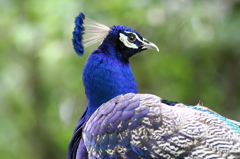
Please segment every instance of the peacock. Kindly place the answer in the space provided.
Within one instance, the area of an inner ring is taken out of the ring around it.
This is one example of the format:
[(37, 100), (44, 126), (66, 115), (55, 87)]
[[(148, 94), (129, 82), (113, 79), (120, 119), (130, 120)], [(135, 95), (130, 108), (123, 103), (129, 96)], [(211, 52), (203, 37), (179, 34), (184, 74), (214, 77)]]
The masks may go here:
[(136, 83), (129, 62), (130, 57), (144, 50), (151, 49), (159, 51), (157, 46), (141, 36), (138, 32), (129, 27), (118, 25), (109, 27), (89, 19), (82, 12), (75, 18), (75, 27), (73, 33), (73, 43), (74, 49), (78, 55), (82, 56), (85, 48), (99, 41), (102, 41), (101, 45), (90, 54), (85, 64), (82, 78), (88, 103), (81, 117), (78, 122), (69, 145), (68, 152), (68, 159), (240, 159), (240, 123), (222, 116), (212, 110), (198, 104), (194, 106), (172, 101), (164, 100), (155, 95), (149, 94), (139, 94)]

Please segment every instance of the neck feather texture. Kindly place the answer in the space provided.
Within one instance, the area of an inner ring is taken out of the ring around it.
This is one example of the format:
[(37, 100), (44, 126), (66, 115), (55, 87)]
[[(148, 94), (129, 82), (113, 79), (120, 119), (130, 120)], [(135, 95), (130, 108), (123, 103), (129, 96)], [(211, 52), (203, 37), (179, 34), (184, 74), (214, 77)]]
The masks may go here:
[(137, 93), (137, 86), (128, 61), (123, 61), (118, 59), (110, 54), (105, 52), (104, 54), (102, 50), (98, 49), (91, 53), (84, 67), (83, 78), (85, 88), (85, 92), (88, 100), (87, 110), (88, 108), (87, 117), (88, 117), (102, 104), (117, 96), (121, 94), (131, 93)]

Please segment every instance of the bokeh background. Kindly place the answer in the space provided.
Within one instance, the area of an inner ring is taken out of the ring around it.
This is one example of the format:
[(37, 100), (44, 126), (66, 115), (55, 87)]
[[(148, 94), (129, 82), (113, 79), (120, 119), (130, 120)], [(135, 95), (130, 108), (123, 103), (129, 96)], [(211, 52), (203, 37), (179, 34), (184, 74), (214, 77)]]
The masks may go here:
[(83, 66), (88, 54), (97, 47), (99, 43), (87, 48), (83, 57), (79, 57), (73, 50), (71, 41), (75, 18), (80, 11), (86, 11), (87, 16), (92, 19), (108, 26), (119, 24), (131, 27), (138, 31), (141, 35), (158, 46), (161, 52), (151, 50), (142, 52), (131, 59), (131, 64), (141, 93), (150, 93), (158, 95), (164, 99), (172, 100), (194, 105), (200, 102), (206, 106), (229, 118), (240, 121), (240, 2), (229, 0), (206, 0), (201, 1), (193, 0), (100, 0), (43, 0), (39, 1), (33, 0), (0, 0), (0, 7), (1, 16), (0, 21), (0, 152), (1, 159), (66, 159), (67, 147), (74, 128), (86, 104), (85, 96), (81, 78)]

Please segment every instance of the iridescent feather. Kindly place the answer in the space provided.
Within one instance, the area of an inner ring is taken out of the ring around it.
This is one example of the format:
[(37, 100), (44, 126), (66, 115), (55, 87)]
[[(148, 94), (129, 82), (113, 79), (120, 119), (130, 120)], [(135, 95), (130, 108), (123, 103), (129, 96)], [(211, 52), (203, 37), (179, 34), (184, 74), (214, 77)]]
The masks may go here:
[(88, 18), (86, 18), (84, 13), (80, 13), (78, 17), (77, 15), (75, 22), (75, 26), (73, 34), (73, 42), (74, 48), (78, 55), (82, 56), (84, 52), (84, 48), (85, 48), (93, 44), (103, 40), (108, 34), (111, 29), (108, 27), (102, 24), (96, 22)]
[(193, 106), (185, 105), (181, 103), (177, 103), (172, 106), (165, 103), (158, 96), (147, 94), (130, 94), (121, 95), (100, 106), (93, 114), (88, 121), (83, 131), (83, 138), (88, 150), (89, 157), (104, 158), (108, 156), (112, 158), (140, 158), (160, 158), (173, 159), (180, 158), (197, 159), (195, 158), (203, 159), (240, 158), (240, 127), (238, 122), (232, 121), (219, 115), (215, 112), (205, 107), (199, 105)]
[(82, 56), (85, 48), (99, 41), (103, 41), (99, 47), (91, 53), (84, 67), (83, 80), (86, 95), (88, 100), (88, 104), (76, 127), (75, 131), (69, 146), (68, 159), (88, 159), (111, 159), (109, 158), (124, 159), (189, 159), (240, 159), (240, 123), (226, 118), (207, 108), (199, 104), (195, 106), (164, 100), (154, 95), (146, 94), (137, 94), (137, 86), (132, 73), (129, 63), (129, 58), (137, 53), (147, 49), (151, 49), (158, 50), (157, 46), (145, 39), (138, 33), (134, 30), (128, 27), (117, 25), (110, 28), (104, 25), (91, 20), (85, 17), (85, 14), (80, 13), (75, 22), (76, 25), (73, 34), (73, 42), (74, 48), (78, 55)]

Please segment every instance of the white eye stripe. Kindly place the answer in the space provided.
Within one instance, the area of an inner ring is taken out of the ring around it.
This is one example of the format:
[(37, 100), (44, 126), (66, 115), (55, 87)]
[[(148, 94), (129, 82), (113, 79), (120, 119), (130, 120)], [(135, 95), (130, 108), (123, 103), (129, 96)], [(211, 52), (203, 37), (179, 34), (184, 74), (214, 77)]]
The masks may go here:
[(138, 41), (142, 42), (143, 44), (143, 42), (136, 33), (127, 31), (124, 32), (134, 34)]
[(137, 45), (128, 41), (128, 37), (124, 34), (120, 33), (120, 38), (119, 36), (120, 41), (122, 41), (125, 46), (129, 48), (133, 48), (136, 49), (139, 47)]
[[(138, 46), (135, 44), (128, 41), (128, 36), (127, 36), (124, 34), (120, 33), (120, 38), (119, 36), (120, 41), (122, 41), (125, 46), (129, 48), (138, 49)], [(138, 36), (136, 33), (132, 32), (124, 31), (127, 33), (129, 33), (134, 34), (137, 40), (143, 43), (143, 42)]]

